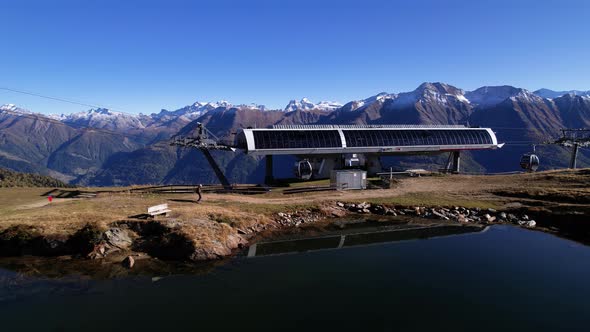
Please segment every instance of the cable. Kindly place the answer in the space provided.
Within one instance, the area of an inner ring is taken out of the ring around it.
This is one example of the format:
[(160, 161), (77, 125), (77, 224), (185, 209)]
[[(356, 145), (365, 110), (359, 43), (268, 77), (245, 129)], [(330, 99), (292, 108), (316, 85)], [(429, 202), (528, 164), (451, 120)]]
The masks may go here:
[(131, 113), (108, 107), (96, 104), (92, 104), (65, 99), (64, 98), (48, 96), (32, 92), (3, 87), (0, 87), (0, 90), (3, 90), (23, 94), (48, 99), (72, 104), (94, 108), (102, 108), (130, 115), (136, 115)]

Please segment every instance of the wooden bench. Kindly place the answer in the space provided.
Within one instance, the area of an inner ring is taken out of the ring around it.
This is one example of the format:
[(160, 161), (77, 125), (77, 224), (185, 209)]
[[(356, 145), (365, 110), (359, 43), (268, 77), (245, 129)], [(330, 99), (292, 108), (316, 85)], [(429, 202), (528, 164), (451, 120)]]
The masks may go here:
[(168, 204), (159, 204), (161, 205), (152, 206), (148, 208), (148, 214), (152, 217), (154, 217), (158, 215), (162, 215), (163, 214), (167, 216), (168, 212), (172, 212), (171, 211), (168, 207)]

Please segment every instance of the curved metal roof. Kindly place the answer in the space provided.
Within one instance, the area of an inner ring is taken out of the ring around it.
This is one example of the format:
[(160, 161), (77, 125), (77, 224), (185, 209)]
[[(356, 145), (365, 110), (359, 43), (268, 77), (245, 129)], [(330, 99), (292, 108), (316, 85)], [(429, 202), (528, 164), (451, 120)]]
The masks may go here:
[(470, 128), (462, 126), (427, 126), (423, 125), (413, 126), (392, 125), (372, 126), (343, 126), (328, 125), (324, 126), (276, 126), (271, 128), (257, 129), (244, 129), (237, 136), (237, 147), (251, 154), (260, 155), (291, 154), (297, 155), (320, 154), (365, 153), (397, 154), (402, 153), (421, 153), (466, 150), (480, 150), (501, 148), (504, 144), (498, 144), (496, 136), (490, 128)]

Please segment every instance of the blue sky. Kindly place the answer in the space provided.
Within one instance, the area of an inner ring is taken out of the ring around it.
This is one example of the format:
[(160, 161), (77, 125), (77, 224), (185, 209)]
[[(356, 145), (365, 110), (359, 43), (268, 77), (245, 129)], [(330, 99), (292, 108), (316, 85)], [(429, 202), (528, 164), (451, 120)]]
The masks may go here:
[[(441, 81), (469, 90), (485, 85), (509, 84), (533, 90), (543, 87), (554, 89), (590, 89), (590, 44), (586, 38), (590, 33), (590, 2), (582, 0), (564, 1), (476, 1), (470, 0), (364, 1), (246, 1), (148, 1), (55, 1), (1, 0), (0, 5), (1, 21), (0, 86), (106, 106), (129, 112), (153, 113), (163, 108), (175, 109), (196, 101), (228, 100), (233, 103), (259, 103), (274, 108), (283, 108), (290, 99), (332, 100), (342, 102), (364, 98), (383, 91), (396, 92), (412, 90), (424, 81)], [(37, 112), (50, 113), (66, 113), (84, 110), (88, 108), (0, 90), (0, 104), (13, 103)]]

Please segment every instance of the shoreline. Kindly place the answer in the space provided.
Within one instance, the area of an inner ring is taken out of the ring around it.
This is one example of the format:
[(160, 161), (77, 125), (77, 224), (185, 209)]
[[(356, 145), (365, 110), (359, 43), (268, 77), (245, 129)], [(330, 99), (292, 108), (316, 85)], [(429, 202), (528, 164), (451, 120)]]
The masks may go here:
[[(590, 170), (581, 169), (498, 176), (480, 176), (456, 175), (397, 179), (395, 188), (323, 193), (307, 193), (284, 195), (279, 191), (252, 196), (229, 194), (206, 194), (203, 202), (197, 205), (191, 194), (116, 193), (99, 191), (91, 198), (56, 198), (53, 203), (41, 206), (30, 204), (40, 200), (46, 189), (6, 189), (0, 192), (0, 196), (6, 198), (0, 206), (0, 257), (31, 255), (49, 257), (71, 256), (99, 260), (122, 255), (143, 259), (147, 257), (163, 260), (196, 262), (218, 260), (228, 257), (256, 242), (301, 234), (319, 234), (340, 227), (354, 227), (371, 219), (377, 224), (462, 225), (485, 225), (509, 223), (546, 232), (586, 244), (590, 243), (590, 223), (586, 218), (590, 213)], [(169, 203), (172, 211), (167, 217), (144, 219), (146, 206), (161, 204), (163, 200)]]
[[(122, 220), (109, 223), (105, 229), (95, 224), (87, 224), (69, 236), (54, 234), (37, 234), (34, 227), (22, 225), (10, 227), (0, 232), (0, 257), (32, 256), (47, 257), (68, 256), (87, 259), (101, 259), (132, 256), (138, 259), (157, 259), (181, 262), (198, 262), (219, 260), (230, 257), (256, 243), (300, 236), (318, 235), (350, 227), (384, 227), (394, 225), (418, 225), (423, 227), (444, 225), (463, 226), (483, 226), (509, 224), (545, 232), (587, 244), (590, 240), (585, 234), (589, 234), (588, 224), (576, 219), (585, 219), (584, 214), (567, 214), (559, 216), (552, 212), (528, 208), (500, 211), (491, 208), (487, 209), (458, 207), (394, 206), (364, 202), (359, 204), (338, 202), (313, 206), (308, 209), (274, 213), (269, 216), (273, 223), (252, 225), (246, 230), (235, 228), (221, 221), (213, 224), (196, 221), (186, 222), (167, 219), (157, 219), (146, 221)], [(212, 245), (197, 246), (194, 242), (200, 234), (188, 235), (202, 227), (210, 228), (217, 235), (218, 241), (212, 241)]]

